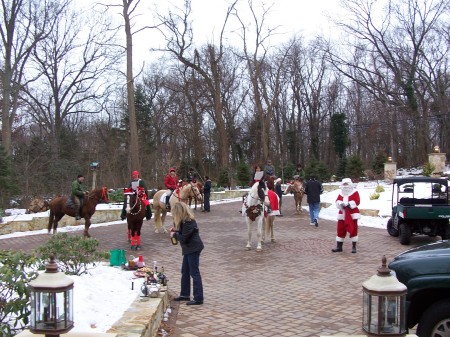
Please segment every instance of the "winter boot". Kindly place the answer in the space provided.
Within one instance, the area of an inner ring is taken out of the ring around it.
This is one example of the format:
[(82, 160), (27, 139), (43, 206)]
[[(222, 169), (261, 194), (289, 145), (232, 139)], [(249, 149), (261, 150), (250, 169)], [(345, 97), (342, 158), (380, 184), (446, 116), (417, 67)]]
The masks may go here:
[(356, 253), (357, 252), (356, 249), (357, 242), (352, 242), (352, 253)]
[(77, 212), (75, 216), (76, 221), (77, 220), (80, 220), (81, 218), (78, 212)]
[(152, 214), (151, 207), (149, 204), (147, 207), (146, 205), (146, 220), (150, 220), (152, 218)]
[(166, 196), (166, 209), (169, 210), (170, 210), (170, 204), (169, 199), (170, 201), (170, 196)]
[(336, 248), (332, 249), (332, 252), (341, 252), (343, 251), (342, 246), (343, 248), (343, 242), (339, 242), (338, 240)]
[(120, 217), (123, 222), (126, 218), (126, 210), (124, 209), (122, 209)]

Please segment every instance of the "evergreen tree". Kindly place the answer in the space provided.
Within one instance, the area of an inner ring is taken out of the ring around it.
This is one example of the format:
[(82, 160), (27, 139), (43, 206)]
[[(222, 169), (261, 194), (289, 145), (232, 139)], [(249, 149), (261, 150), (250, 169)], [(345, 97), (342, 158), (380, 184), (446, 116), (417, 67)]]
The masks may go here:
[(364, 168), (363, 163), (360, 157), (359, 157), (355, 155), (349, 158), (347, 163), (346, 170), (346, 176), (350, 178), (355, 182), (359, 181), (362, 176), (364, 176)]
[(237, 170), (236, 177), (239, 185), (244, 186), (248, 186), (249, 183), (251, 179), (251, 172), (248, 164), (241, 160), (238, 164), (237, 166)]
[(308, 179), (312, 176), (318, 177), (316, 178), (322, 182), (329, 181), (330, 175), (329, 171), (325, 164), (321, 161), (312, 161), (305, 169), (305, 178)]
[(17, 183), (14, 178), (13, 174), (11, 161), (3, 147), (0, 144), (0, 207), (4, 208), (9, 206), (9, 202), (11, 198), (14, 194), (18, 193), (18, 187)]
[(345, 151), (350, 142), (348, 138), (349, 132), (349, 128), (346, 122), (347, 116), (343, 113), (339, 113), (332, 115), (330, 125), (330, 132), (335, 151), (339, 158), (343, 158), (345, 155)]
[(376, 173), (378, 175), (382, 174), (384, 171), (384, 166), (387, 157), (386, 154), (380, 151), (380, 152), (377, 153), (372, 163), (372, 168), (375, 174)]

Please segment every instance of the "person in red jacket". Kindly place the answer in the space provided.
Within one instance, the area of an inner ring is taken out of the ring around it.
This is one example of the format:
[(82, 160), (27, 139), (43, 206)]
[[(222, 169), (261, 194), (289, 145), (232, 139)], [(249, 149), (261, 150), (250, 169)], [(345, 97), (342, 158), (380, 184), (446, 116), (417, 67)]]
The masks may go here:
[(337, 236), (336, 238), (337, 244), (336, 248), (332, 249), (332, 252), (342, 252), (343, 243), (347, 233), (349, 233), (349, 236), (352, 242), (352, 253), (356, 253), (356, 246), (358, 239), (358, 220), (360, 217), (360, 212), (358, 208), (360, 201), (360, 196), (358, 192), (354, 187), (350, 178), (343, 178), (341, 186), (341, 191), (336, 200), (336, 206), (338, 209)]
[(166, 199), (166, 207), (169, 211), (170, 205), (169, 201), (170, 197), (175, 189), (178, 187), (178, 178), (176, 174), (176, 169), (172, 167), (169, 171), (164, 180), (165, 187), (170, 191), (167, 192)]

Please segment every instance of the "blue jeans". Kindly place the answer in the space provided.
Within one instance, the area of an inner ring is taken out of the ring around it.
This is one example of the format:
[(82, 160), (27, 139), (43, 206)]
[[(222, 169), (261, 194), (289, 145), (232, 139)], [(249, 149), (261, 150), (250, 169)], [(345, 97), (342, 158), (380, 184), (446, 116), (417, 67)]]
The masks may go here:
[(203, 290), (202, 281), (199, 269), (199, 262), (200, 252), (194, 252), (196, 253), (187, 254), (183, 255), (183, 258), (181, 272), (181, 287), (180, 296), (186, 297), (190, 297), (190, 279), (192, 276), (193, 286), (193, 299), (199, 302), (203, 302)]
[(309, 203), (310, 221), (310, 223), (314, 223), (314, 221), (316, 218), (317, 220), (319, 216), (320, 206), (320, 202), (316, 202), (318, 203)]

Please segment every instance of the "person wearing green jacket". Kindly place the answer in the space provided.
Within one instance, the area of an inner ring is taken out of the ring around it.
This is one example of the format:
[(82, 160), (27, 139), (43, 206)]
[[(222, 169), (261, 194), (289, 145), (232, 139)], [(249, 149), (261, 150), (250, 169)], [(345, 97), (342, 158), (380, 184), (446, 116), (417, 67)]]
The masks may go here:
[(80, 210), (83, 205), (84, 197), (88, 192), (85, 188), (83, 184), (84, 180), (84, 176), (80, 174), (79, 174), (77, 178), (77, 179), (72, 182), (72, 190), (71, 188), (72, 195), (72, 199), (74, 203), (75, 207), (75, 216), (76, 220), (80, 220), (81, 219), (80, 214)]

